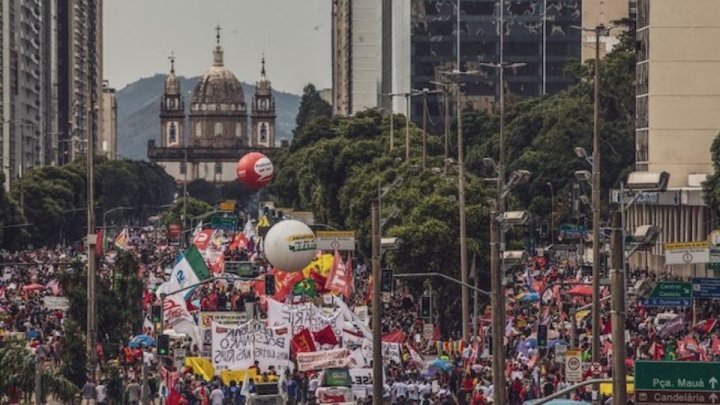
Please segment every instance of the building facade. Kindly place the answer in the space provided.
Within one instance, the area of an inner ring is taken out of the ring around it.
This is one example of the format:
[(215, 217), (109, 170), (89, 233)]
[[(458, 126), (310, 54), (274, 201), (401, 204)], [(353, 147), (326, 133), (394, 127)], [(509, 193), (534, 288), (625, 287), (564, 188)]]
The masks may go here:
[(57, 4), (57, 68), (58, 72), (57, 95), (58, 124), (56, 156), (58, 164), (67, 164), (85, 152), (89, 132), (96, 139), (101, 128), (103, 87), (102, 60), (102, 0), (55, 0)]
[[(654, 250), (647, 255), (647, 262), (653, 269), (662, 270), (664, 265), (663, 243), (707, 240), (712, 220), (702, 198), (702, 182), (713, 170), (710, 153), (711, 144), (720, 130), (720, 80), (716, 79), (720, 67), (720, 45), (716, 40), (720, 34), (720, 23), (715, 17), (720, 14), (720, 3), (712, 0), (689, 0), (678, 3), (671, 0), (638, 0), (637, 5), (638, 58), (636, 74), (636, 170), (654, 172), (666, 171), (670, 174), (668, 191), (649, 195), (629, 210), (628, 221), (629, 230), (643, 224), (656, 224), (662, 228), (660, 241)], [(669, 270), (687, 275), (699, 269), (691, 266), (672, 266)], [(643, 263), (646, 258), (641, 256), (635, 259)]]
[(46, 93), (51, 90), (46, 83), (50, 69), (46, 67), (45, 38), (45, 10), (50, 5), (38, 0), (9, 0), (1, 2), (0, 23), (0, 58), (2, 65), (0, 92), (2, 96), (0, 131), (2, 138), (2, 166), (6, 179), (6, 188), (19, 179), (29, 168), (45, 164), (46, 138), (48, 109)]
[[(333, 109), (335, 114), (352, 115), (365, 109), (378, 107), (382, 101), (384, 72), (389, 73), (391, 57), (385, 50), (389, 50), (389, 21), (390, 0), (334, 0), (332, 10), (332, 51)], [(386, 83), (385, 90), (391, 89)], [(385, 65), (382, 64), (385, 56)]]
[(118, 158), (117, 145), (117, 99), (115, 89), (108, 86), (105, 80), (103, 89), (102, 106), (102, 127), (98, 147), (98, 152), (104, 155), (110, 159), (114, 159)]
[[(442, 73), (456, 68), (457, 50), (457, 0), (334, 0), (333, 7), (333, 102), (335, 114), (350, 115), (363, 109), (380, 107), (398, 112), (406, 112), (405, 98), (389, 96), (424, 89), (437, 89), (434, 83), (446, 80)], [(480, 63), (517, 62), (527, 65), (505, 73), (507, 93), (523, 97), (557, 93), (574, 83), (564, 69), (569, 61), (581, 59), (581, 31), (571, 28), (582, 24), (582, 0), (501, 0), (479, 0), (462, 0), (460, 12), (460, 57), (462, 70), (480, 70), (480, 76), (465, 83), (464, 92), (468, 104), (477, 109), (489, 109), (497, 100), (500, 94), (496, 70), (480, 67)], [(428, 97), (429, 129), (439, 133), (444, 127), (443, 95)], [(411, 119), (419, 123), (424, 108), (421, 96), (411, 100)], [(629, 10), (626, 1), (625, 14)]]
[(220, 43), (220, 30), (218, 26), (212, 65), (199, 80), (194, 89), (190, 100), (189, 113), (186, 118), (184, 100), (175, 69), (174, 57), (170, 56), (171, 68), (165, 84), (160, 106), (160, 146), (152, 139), (148, 146), (148, 158), (161, 166), (180, 183), (201, 179), (214, 183), (236, 181), (236, 163), (247, 151), (256, 150), (267, 153), (275, 146), (275, 104), (271, 83), (267, 78), (263, 56), (260, 77), (249, 109), (240, 83), (233, 73), (224, 66), (224, 51)]

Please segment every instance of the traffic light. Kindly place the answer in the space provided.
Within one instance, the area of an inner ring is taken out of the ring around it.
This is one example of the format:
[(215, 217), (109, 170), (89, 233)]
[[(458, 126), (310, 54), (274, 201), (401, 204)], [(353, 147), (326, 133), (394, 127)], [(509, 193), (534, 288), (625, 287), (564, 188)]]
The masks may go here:
[(548, 330), (547, 329), (547, 325), (542, 324), (538, 326), (537, 339), (537, 346), (543, 348), (547, 347), (547, 335)]
[(392, 270), (388, 269), (383, 269), (381, 273), (381, 292), (392, 292), (393, 290), (393, 274)]
[(276, 290), (275, 279), (274, 275), (269, 274), (265, 274), (265, 295), (271, 296), (275, 295)]
[(157, 343), (157, 352), (159, 356), (168, 356), (169, 354), (170, 343), (170, 339), (169, 335), (165, 334), (162, 334), (158, 336)]
[(421, 298), (420, 317), (426, 319), (430, 319), (431, 317), (431, 297), (428, 295), (423, 295)]
[(157, 324), (162, 322), (162, 306), (160, 305), (152, 305), (151, 310), (151, 321), (153, 324)]

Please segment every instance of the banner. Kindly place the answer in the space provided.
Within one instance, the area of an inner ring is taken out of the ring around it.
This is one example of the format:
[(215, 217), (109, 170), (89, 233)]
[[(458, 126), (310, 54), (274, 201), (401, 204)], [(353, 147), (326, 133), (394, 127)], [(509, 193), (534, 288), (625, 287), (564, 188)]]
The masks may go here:
[(297, 358), (298, 370), (302, 372), (314, 370), (320, 370), (333, 367), (344, 367), (348, 365), (350, 352), (346, 349), (336, 349), (317, 352), (298, 353)]
[(228, 327), (212, 322), (212, 359), (216, 370), (228, 369), (233, 370), (250, 368), (256, 360), (262, 370), (267, 370), (270, 366), (274, 366), (279, 375), (291, 365), (289, 356), (291, 336), (287, 325), (276, 327), (266, 327), (260, 323), (251, 321), (235, 327)]
[(278, 374), (282, 375), (285, 370), (291, 367), (290, 354), (290, 344), (292, 336), (288, 325), (276, 327), (266, 327), (258, 322), (255, 327), (254, 340), (254, 360), (259, 362), (259, 366), (261, 370), (268, 370), (269, 366), (274, 366)]
[(685, 326), (685, 314), (680, 314), (668, 321), (659, 329), (658, 334), (661, 338), (665, 338), (671, 335), (680, 331), (684, 330)]
[[(349, 371), (351, 378), (353, 392), (358, 400), (366, 398), (372, 393), (373, 381), (373, 368), (350, 368)], [(383, 368), (383, 379), (385, 379), (384, 370)]]
[(202, 340), (201, 353), (203, 357), (211, 357), (212, 333), (212, 322), (225, 326), (236, 326), (245, 323), (247, 320), (247, 315), (243, 312), (227, 312), (203, 311), (199, 313), (199, 323), (198, 323)]
[(229, 327), (213, 322), (211, 327), (212, 333), (212, 361), (216, 369), (246, 369), (254, 364), (253, 347), (253, 321), (234, 327)]
[(335, 332), (336, 336), (341, 334), (343, 319), (339, 310), (328, 316), (326, 315), (312, 303), (308, 303), (292, 305), (284, 304), (270, 298), (268, 300), (268, 325), (275, 326), (289, 324), (293, 332), (308, 329), (312, 332), (318, 331), (329, 325), (332, 327)]
[(370, 319), (368, 306), (356, 306), (353, 310), (354, 313), (362, 323), (366, 326), (370, 325), (369, 324)]

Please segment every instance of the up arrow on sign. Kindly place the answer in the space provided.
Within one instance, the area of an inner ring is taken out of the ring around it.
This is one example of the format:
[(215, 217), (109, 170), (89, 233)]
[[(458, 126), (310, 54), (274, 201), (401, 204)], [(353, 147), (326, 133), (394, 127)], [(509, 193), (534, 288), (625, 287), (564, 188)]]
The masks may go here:
[(718, 381), (714, 376), (709, 379), (709, 383), (713, 389), (714, 389), (716, 385), (718, 382)]
[(718, 396), (714, 393), (712, 393), (709, 397), (711, 401), (713, 404), (717, 402), (718, 398)]

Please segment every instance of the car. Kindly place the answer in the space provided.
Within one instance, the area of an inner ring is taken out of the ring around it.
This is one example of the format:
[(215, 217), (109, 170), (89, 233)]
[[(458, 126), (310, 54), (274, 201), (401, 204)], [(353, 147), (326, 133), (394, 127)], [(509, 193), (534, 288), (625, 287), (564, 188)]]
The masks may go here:
[(318, 404), (355, 404), (355, 397), (352, 390), (352, 379), (348, 368), (344, 367), (338, 367), (336, 368), (329, 368), (324, 370), (320, 373), (318, 385), (315, 395)]
[(249, 395), (247, 402), (248, 405), (282, 405), (286, 403), (279, 391), (279, 387), (277, 382), (272, 382), (270, 383), (259, 383), (255, 385), (255, 392)]

